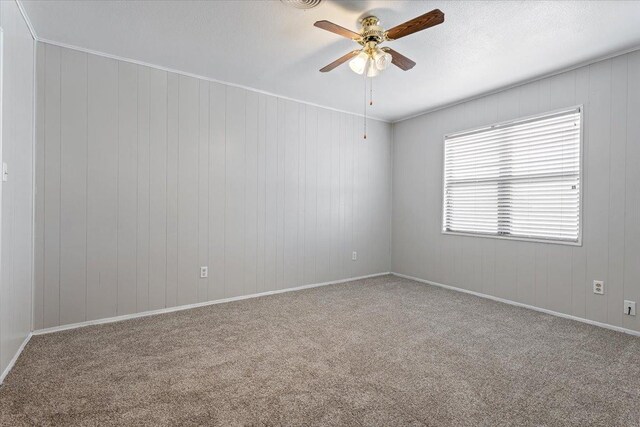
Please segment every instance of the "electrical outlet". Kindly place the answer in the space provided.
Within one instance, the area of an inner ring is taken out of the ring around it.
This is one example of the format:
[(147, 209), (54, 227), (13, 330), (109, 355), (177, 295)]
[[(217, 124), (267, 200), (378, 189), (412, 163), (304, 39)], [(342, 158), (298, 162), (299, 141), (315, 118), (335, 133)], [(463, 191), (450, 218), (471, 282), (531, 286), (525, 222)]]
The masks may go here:
[(207, 278), (208, 276), (208, 267), (206, 266), (201, 266), (200, 269), (200, 278)]
[(593, 283), (593, 293), (596, 294), (603, 295), (604, 293), (604, 281), (598, 280), (594, 280)]
[(358, 252), (354, 251), (352, 253), (352, 261), (356, 261), (357, 259), (357, 253)]
[(634, 301), (624, 300), (624, 314), (626, 315), (635, 316), (636, 314), (636, 304)]

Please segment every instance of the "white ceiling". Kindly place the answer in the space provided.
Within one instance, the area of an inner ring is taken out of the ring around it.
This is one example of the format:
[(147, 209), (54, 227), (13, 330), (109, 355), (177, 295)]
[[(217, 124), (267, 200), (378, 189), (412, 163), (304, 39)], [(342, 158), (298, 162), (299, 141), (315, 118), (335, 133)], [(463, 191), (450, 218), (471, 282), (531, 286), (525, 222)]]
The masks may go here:
[(640, 2), (626, 1), (324, 1), (318, 8), (307, 11), (290, 8), (277, 1), (21, 1), (39, 39), (70, 45), (157, 65), (346, 111), (361, 113), (363, 109), (363, 79), (344, 65), (326, 75), (317, 70), (357, 46), (352, 41), (314, 27), (314, 21), (325, 19), (354, 30), (358, 29), (358, 19), (373, 12), (389, 28), (435, 8), (445, 12), (445, 23), (391, 43), (393, 48), (417, 62), (416, 68), (405, 72), (393, 66), (374, 80), (374, 104), (369, 115), (392, 121), (547, 74), (640, 45)]

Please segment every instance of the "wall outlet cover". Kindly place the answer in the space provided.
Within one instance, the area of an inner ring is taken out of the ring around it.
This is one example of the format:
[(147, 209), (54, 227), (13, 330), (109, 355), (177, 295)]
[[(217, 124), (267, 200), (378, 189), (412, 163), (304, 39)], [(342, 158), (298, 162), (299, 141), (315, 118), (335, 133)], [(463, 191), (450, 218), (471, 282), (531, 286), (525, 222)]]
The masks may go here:
[(200, 278), (207, 278), (208, 276), (208, 268), (207, 266), (203, 266), (201, 267), (200, 268)]
[(598, 280), (594, 280), (593, 283), (593, 293), (596, 294), (603, 295), (604, 293), (604, 281)]
[(352, 253), (352, 260), (355, 261), (357, 260), (357, 253), (358, 252), (354, 251)]

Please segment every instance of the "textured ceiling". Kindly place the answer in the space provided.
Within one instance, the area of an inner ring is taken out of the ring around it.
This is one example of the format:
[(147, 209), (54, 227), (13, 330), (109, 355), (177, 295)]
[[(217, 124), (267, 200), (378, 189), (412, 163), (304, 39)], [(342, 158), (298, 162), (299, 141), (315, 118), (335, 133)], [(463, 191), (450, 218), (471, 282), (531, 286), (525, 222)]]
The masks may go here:
[(640, 1), (489, 1), (325, 1), (317, 8), (305, 11), (288, 7), (277, 1), (37, 1), (23, 1), (23, 5), (40, 39), (79, 47), (170, 68), (333, 108), (359, 113), (363, 110), (363, 79), (344, 65), (326, 75), (317, 70), (357, 46), (351, 41), (312, 26), (315, 21), (325, 19), (354, 30), (358, 29), (358, 19), (374, 12), (388, 28), (435, 8), (441, 9), (447, 18), (443, 24), (389, 44), (418, 63), (407, 73), (392, 67), (374, 80), (374, 104), (370, 116), (392, 121), (517, 83), (640, 45)]

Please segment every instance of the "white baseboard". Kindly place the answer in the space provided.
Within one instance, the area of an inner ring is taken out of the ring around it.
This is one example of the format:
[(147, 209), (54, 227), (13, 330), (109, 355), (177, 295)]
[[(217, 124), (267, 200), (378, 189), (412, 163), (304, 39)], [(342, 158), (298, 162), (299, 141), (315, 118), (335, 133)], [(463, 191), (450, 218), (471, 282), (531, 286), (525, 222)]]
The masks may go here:
[(11, 370), (15, 364), (20, 355), (31, 338), (33, 334), (29, 333), (21, 345), (16, 353), (0, 376), (0, 383), (1, 385), (4, 381), (4, 380)]
[(529, 309), (547, 314), (572, 320), (632, 335), (636, 336), (640, 336), (640, 331), (633, 330), (592, 320), (546, 309), (535, 306), (481, 293), (435, 282), (395, 272), (391, 272), (392, 275), (403, 278), (431, 285), (476, 296), (487, 299), (515, 306)]
[(143, 317), (167, 313), (212, 305), (253, 298), (301, 290), (323, 286), (342, 283), (392, 274), (389, 272), (384, 272), (364, 276), (354, 277), (338, 280), (307, 285), (246, 295), (215, 300), (192, 304), (178, 306), (137, 313), (81, 322), (36, 330), (31, 333), (34, 335), (39, 335), (79, 328), (89, 326), (116, 322)]
[(439, 287), (476, 296), (511, 305), (521, 307), (556, 316), (636, 336), (640, 336), (640, 331), (633, 330), (558, 312), (498, 297), (435, 282), (395, 272), (385, 272), (374, 274), (296, 287), (222, 299), (149, 311), (138, 313), (94, 320), (61, 326), (42, 329), (34, 331), (28, 335), (0, 377), (0, 384), (3, 382), (32, 336), (79, 328), (87, 326), (111, 323), (131, 319), (184, 310), (211, 305), (276, 294), (301, 290), (381, 276), (391, 274), (403, 278)]

